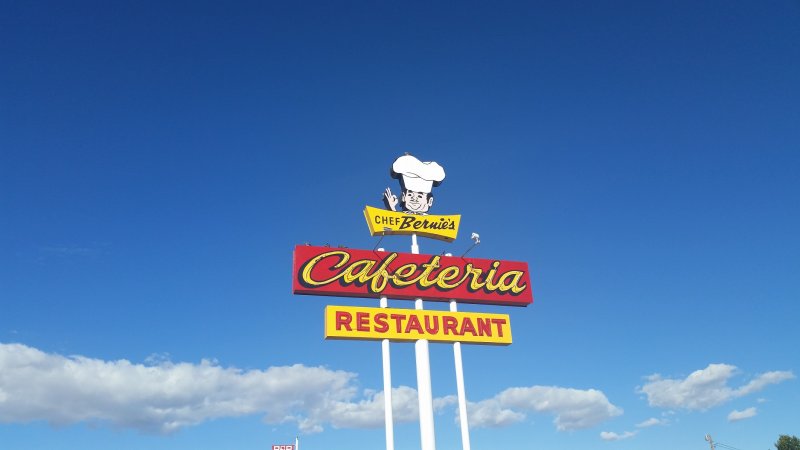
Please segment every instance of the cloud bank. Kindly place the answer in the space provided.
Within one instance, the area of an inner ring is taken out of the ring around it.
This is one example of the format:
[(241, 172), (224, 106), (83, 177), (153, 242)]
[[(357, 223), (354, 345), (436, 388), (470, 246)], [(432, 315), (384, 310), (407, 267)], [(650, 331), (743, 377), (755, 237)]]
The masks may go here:
[[(234, 368), (225, 368), (205, 359), (198, 364), (161, 362), (156, 365), (133, 364), (126, 360), (106, 361), (78, 356), (69, 357), (48, 353), (20, 344), (0, 344), (0, 422), (5, 423), (45, 420), (57, 426), (82, 422), (107, 422), (115, 426), (138, 429), (146, 432), (167, 433), (212, 419), (262, 413), (267, 423), (297, 422), (302, 430), (318, 431), (331, 412), (339, 410), (356, 395), (353, 373), (299, 365), (245, 371)], [(357, 422), (359, 418), (346, 414), (339, 419), (344, 423)]]
[(728, 385), (729, 380), (737, 373), (737, 367), (726, 364), (711, 364), (704, 369), (695, 371), (684, 379), (664, 379), (659, 375), (648, 376), (648, 382), (637, 390), (641, 393), (645, 393), (650, 406), (665, 408), (679, 408), (689, 410), (707, 410), (733, 399), (745, 396), (759, 391), (770, 385), (796, 378), (791, 371), (774, 371), (760, 374), (746, 384), (737, 388), (733, 388)]
[[(149, 358), (145, 364), (136, 364), (125, 360), (107, 361), (79, 356), (66, 356), (44, 352), (22, 344), (0, 344), (0, 423), (21, 423), (43, 420), (55, 425), (67, 425), (82, 422), (134, 429), (150, 433), (167, 434), (214, 419), (259, 414), (268, 424), (295, 423), (302, 433), (322, 432), (325, 425), (337, 428), (374, 428), (383, 426), (383, 392), (357, 389), (357, 374), (323, 367), (310, 367), (300, 364), (249, 370), (222, 367), (216, 362), (204, 360), (199, 363), (172, 363), (165, 357)], [(597, 390), (581, 390), (558, 387), (533, 386), (506, 389), (493, 398), (468, 405), (470, 425), (476, 427), (500, 427), (523, 421), (529, 412), (553, 415), (557, 430), (573, 430), (591, 427), (623, 412)], [(406, 386), (392, 388), (393, 414), (396, 423), (418, 421), (417, 390)], [(454, 395), (434, 399), (434, 409), (440, 412), (457, 403)]]

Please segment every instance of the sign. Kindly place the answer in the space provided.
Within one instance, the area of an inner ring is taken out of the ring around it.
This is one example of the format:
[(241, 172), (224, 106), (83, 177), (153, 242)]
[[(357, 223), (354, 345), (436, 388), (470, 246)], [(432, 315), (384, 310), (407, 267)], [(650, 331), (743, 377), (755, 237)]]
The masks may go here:
[(289, 445), (272, 445), (272, 450), (295, 450), (295, 446), (291, 444), (287, 444)]
[(502, 314), (452, 312), (439, 311), (383, 308), (351, 307), (327, 305), (325, 312), (325, 339), (381, 340), (386, 339), (397, 341), (412, 341), (424, 339), (434, 342), (459, 342), (479, 344), (510, 345), (512, 341), (509, 316)]
[(416, 215), (391, 211), (373, 207), (365, 206), (364, 213), (371, 235), (406, 235), (415, 234), (426, 237), (451, 242), (456, 239), (460, 222), (461, 215)]
[[(391, 176), (400, 180), (401, 193), (399, 197), (393, 194), (390, 187), (385, 189), (384, 196), (385, 210), (368, 206), (363, 210), (371, 235), (410, 235), (415, 234), (426, 237), (451, 242), (456, 239), (461, 215), (428, 215), (434, 201), (433, 188), (440, 185), (445, 177), (444, 169), (434, 161), (423, 162), (411, 155), (407, 154), (396, 159), (391, 168)], [(403, 212), (397, 211), (399, 206)]]
[(418, 298), (437, 301), (456, 300), (460, 302), (513, 306), (527, 306), (533, 302), (527, 263), (484, 259), (455, 257), (310, 246), (297, 246), (294, 251), (293, 272), (293, 294), (340, 296), (371, 298), (385, 297), (412, 300)]

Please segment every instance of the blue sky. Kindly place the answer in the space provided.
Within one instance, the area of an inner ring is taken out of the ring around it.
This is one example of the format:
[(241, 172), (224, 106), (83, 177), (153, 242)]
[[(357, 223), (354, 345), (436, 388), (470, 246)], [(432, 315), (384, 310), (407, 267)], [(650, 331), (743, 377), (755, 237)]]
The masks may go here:
[[(469, 232), (480, 232), (482, 242), (470, 256), (529, 262), (535, 302), (527, 308), (464, 306), (460, 310), (510, 313), (514, 342), (510, 347), (464, 346), (473, 448), (705, 449), (704, 434), (743, 450), (771, 449), (779, 434), (798, 434), (800, 392), (796, 326), (800, 311), (800, 181), (800, 2), (761, 2), (479, 2), (137, 3), (31, 2), (5, 6), (0, 22), (0, 408), (0, 446), (4, 449), (260, 449), (300, 437), (304, 449), (375, 449), (383, 446), (380, 343), (322, 340), (325, 304), (375, 306), (372, 300), (291, 296), (292, 247), (303, 242), (373, 248), (362, 213), (364, 205), (380, 206), (392, 161), (405, 152), (442, 164), (448, 177), (435, 192), (434, 214), (462, 214), (462, 232), (453, 244), (421, 239), (422, 253), (461, 253), (469, 247)], [(451, 345), (430, 346), (438, 449), (460, 449)], [(413, 344), (392, 345), (397, 449), (419, 446)], [(409, 251), (409, 238), (388, 236), (381, 244), (389, 250)], [(412, 303), (395, 299), (389, 306), (410, 308)]]

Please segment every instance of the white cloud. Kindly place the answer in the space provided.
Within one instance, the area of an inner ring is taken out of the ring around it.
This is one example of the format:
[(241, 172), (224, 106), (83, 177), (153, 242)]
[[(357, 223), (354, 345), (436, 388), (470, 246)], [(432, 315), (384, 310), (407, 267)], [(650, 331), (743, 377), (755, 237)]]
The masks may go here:
[[(23, 344), (0, 344), (0, 423), (18, 423), (42, 420), (58, 425), (86, 422), (129, 428), (155, 433), (168, 433), (219, 418), (259, 414), (268, 424), (295, 423), (303, 433), (321, 432), (326, 425), (338, 428), (363, 428), (382, 427), (384, 422), (384, 393), (369, 390), (358, 393), (355, 373), (301, 365), (271, 367), (265, 370), (245, 370), (222, 367), (217, 362), (204, 360), (197, 364), (169, 362), (168, 355), (152, 355), (141, 365), (124, 360), (107, 361), (79, 356), (69, 356), (47, 353)], [(477, 427), (498, 427), (524, 421), (526, 411), (555, 415), (554, 423), (559, 430), (572, 430), (591, 427), (623, 412), (598, 391), (539, 386), (507, 389), (493, 398), (469, 405), (470, 425)], [(418, 421), (418, 402), (416, 390), (405, 385), (392, 389), (393, 416), (396, 423)], [(458, 402), (453, 395), (434, 399), (434, 410), (440, 411)]]
[(637, 428), (646, 428), (658, 425), (664, 425), (668, 424), (668, 421), (664, 419), (652, 418), (650, 418), (636, 425)]
[[(266, 423), (296, 422), (304, 432), (321, 432), (323, 423), (327, 422), (334, 426), (367, 426), (374, 423), (355, 410), (372, 412), (378, 396), (351, 404), (358, 390), (354, 387), (355, 373), (298, 365), (244, 371), (234, 368), (225, 368), (205, 359), (198, 364), (168, 362), (162, 359), (155, 365), (134, 364), (126, 360), (106, 361), (78, 356), (53, 355), (21, 344), (0, 344), (0, 392), (5, 393), (0, 399), (0, 424), (41, 420), (60, 425), (85, 421), (99, 422), (156, 433), (167, 433), (216, 418), (263, 414)], [(399, 416), (406, 421), (417, 412), (409, 410), (407, 398), (413, 389), (402, 387), (397, 389)]]
[[(313, 416), (319, 420), (327, 422), (336, 428), (375, 428), (384, 426), (384, 391), (374, 393), (367, 390), (365, 399), (357, 402), (347, 401), (333, 401), (321, 411), (314, 411)], [(418, 420), (418, 399), (416, 389), (405, 386), (392, 389), (392, 414), (394, 422), (410, 422)], [(445, 399), (434, 399), (434, 410), (440, 410), (450, 403)]]
[[(458, 402), (457, 396), (453, 395), (442, 397), (433, 399), (433, 403), (434, 411), (440, 411), (448, 406), (459, 403)], [(396, 403), (393, 397), (393, 405)]]
[(492, 428), (508, 426), (523, 421), (526, 417), (524, 413), (511, 410), (503, 407), (500, 402), (496, 399), (490, 399), (475, 403), (469, 403), (467, 408), (468, 414), (468, 419), (470, 426), (475, 427)]
[(636, 435), (636, 432), (626, 432), (619, 434), (611, 432), (604, 431), (600, 433), (600, 439), (607, 441), (617, 441), (626, 439), (631, 438)]
[(666, 408), (681, 408), (691, 410), (706, 410), (726, 402), (732, 399), (748, 395), (761, 390), (771, 384), (776, 384), (795, 377), (792, 372), (786, 371), (767, 372), (758, 376), (745, 385), (735, 389), (728, 386), (728, 382), (735, 374), (737, 370), (735, 366), (724, 364), (711, 364), (704, 369), (695, 371), (684, 379), (664, 379), (658, 375), (647, 376), (648, 383), (637, 390), (646, 395), (650, 406)]
[(554, 423), (559, 431), (573, 430), (589, 428), (622, 413), (621, 409), (611, 404), (602, 392), (594, 389), (582, 390), (550, 386), (510, 387), (493, 398), (479, 402), (470, 404), (468, 409), (470, 426), (479, 427), (496, 427), (509, 425), (524, 420), (524, 412), (531, 412), (555, 415)]
[(741, 411), (735, 410), (730, 413), (727, 418), (731, 422), (733, 422), (751, 418), (757, 415), (757, 411), (755, 407), (751, 407)]
[(777, 384), (781, 382), (795, 378), (794, 374), (789, 371), (772, 371), (760, 375), (748, 383), (748, 384), (737, 389), (737, 397), (746, 395), (760, 391), (770, 384)]

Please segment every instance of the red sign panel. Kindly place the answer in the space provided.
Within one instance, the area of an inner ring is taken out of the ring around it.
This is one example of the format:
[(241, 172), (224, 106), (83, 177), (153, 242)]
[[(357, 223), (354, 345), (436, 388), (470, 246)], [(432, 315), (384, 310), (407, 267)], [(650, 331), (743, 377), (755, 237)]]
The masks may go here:
[(411, 299), (422, 298), (426, 300), (443, 301), (456, 300), (460, 302), (514, 306), (526, 306), (533, 301), (527, 263), (471, 258), (454, 257), (309, 246), (297, 246), (294, 251), (293, 274), (293, 294), (341, 296), (376, 298), (383, 296), (399, 299)]

